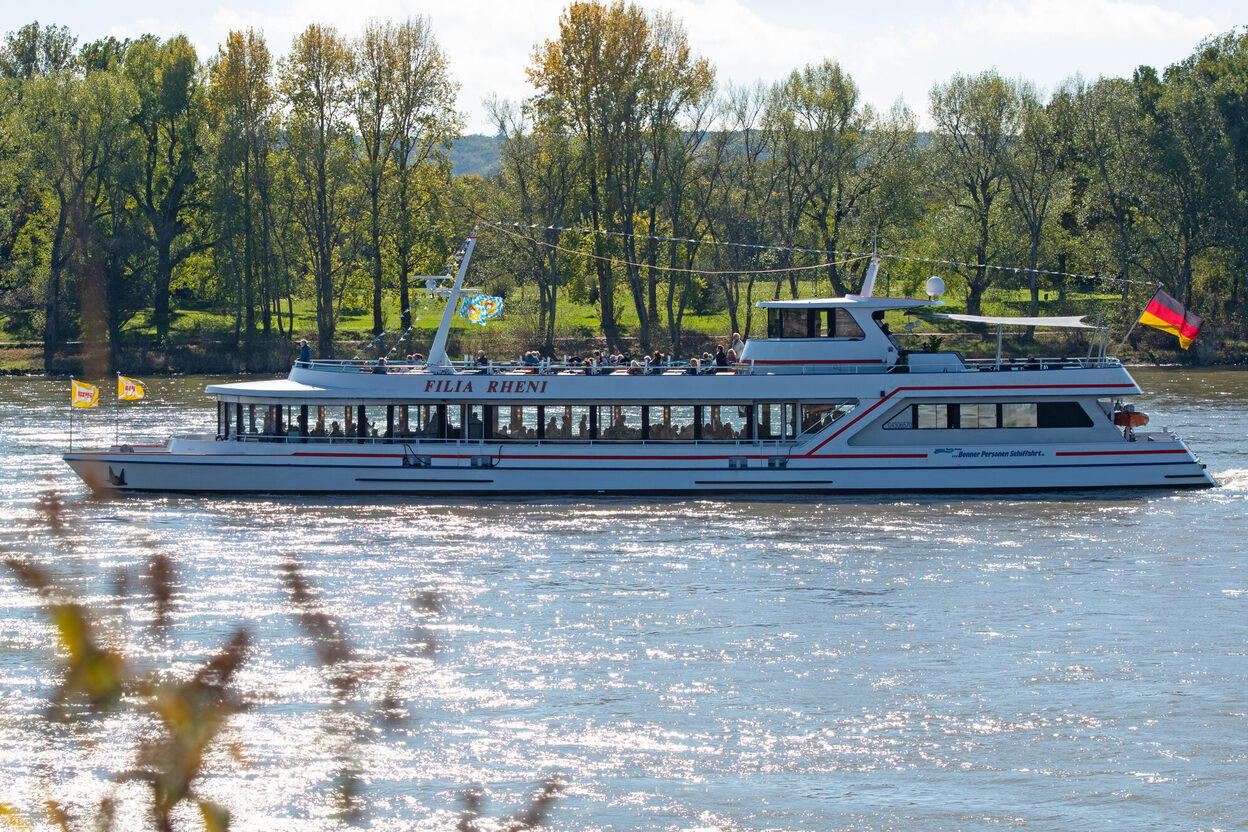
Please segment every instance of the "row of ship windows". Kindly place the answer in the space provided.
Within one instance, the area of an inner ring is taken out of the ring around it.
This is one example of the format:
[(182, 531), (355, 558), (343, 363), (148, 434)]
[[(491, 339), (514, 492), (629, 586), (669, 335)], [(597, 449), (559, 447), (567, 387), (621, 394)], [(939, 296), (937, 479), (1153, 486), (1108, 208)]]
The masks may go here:
[(789, 402), (747, 404), (595, 405), (389, 405), (385, 406), (251, 405), (218, 403), (218, 437), (296, 438), (416, 439), (526, 441), (781, 441), (794, 439), (797, 435), (821, 430), (851, 411), (857, 404), (857, 399), (805, 405)]
[(883, 427), (887, 430), (934, 429), (1054, 428), (1084, 428), (1093, 426), (1092, 420), (1079, 402), (1069, 401), (1049, 402), (971, 403), (927, 403), (910, 405), (893, 416)]

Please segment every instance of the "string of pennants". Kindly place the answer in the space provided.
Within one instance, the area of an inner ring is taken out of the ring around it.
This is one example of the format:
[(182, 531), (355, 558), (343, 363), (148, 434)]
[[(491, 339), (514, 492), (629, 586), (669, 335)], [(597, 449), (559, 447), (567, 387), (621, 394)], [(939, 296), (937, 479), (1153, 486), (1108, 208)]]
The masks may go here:
[[(984, 268), (990, 270), (1020, 274), (1034, 273), (1047, 276), (1156, 287), (1156, 281), (1125, 279), (1108, 275), (1072, 273), (1055, 270), (970, 263), (966, 262), (933, 258), (855, 251), (842, 251), (729, 242), (705, 239), (701, 240), (668, 236), (640, 234), (583, 227), (534, 224), (499, 221), (482, 221), (487, 224), (504, 231), (511, 228), (575, 233), (659, 241), (776, 252), (814, 254), (826, 257), (851, 257), (855, 259), (874, 256), (904, 262), (912, 262), (971, 269)], [(543, 245), (552, 245), (540, 240), (531, 240)], [(760, 273), (758, 269), (740, 273)]]
[[(71, 378), (71, 406), (79, 408), (90, 408), (97, 407), (99, 402), (99, 390), (98, 386)], [(121, 401), (135, 401), (145, 398), (145, 387), (142, 381), (118, 375), (117, 380), (117, 399)]]

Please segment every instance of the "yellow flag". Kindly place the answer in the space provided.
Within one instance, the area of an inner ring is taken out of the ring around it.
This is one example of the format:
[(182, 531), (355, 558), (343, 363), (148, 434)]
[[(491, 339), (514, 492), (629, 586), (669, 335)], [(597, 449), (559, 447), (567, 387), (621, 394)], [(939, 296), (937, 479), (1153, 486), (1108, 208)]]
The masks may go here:
[(145, 398), (145, 391), (143, 382), (118, 375), (117, 394), (118, 399), (123, 400), (138, 400)]
[(98, 403), (98, 387), (71, 379), (71, 405), (74, 407), (96, 407)]

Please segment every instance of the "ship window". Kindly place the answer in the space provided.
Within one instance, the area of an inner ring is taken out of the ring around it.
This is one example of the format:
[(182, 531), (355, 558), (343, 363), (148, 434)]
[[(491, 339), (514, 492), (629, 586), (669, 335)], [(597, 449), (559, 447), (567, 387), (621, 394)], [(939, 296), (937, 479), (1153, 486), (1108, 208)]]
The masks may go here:
[(1002, 411), (1001, 425), (1006, 428), (1037, 428), (1037, 405), (1033, 403), (1003, 403), (1001, 407)]
[(822, 430), (854, 409), (857, 404), (856, 400), (833, 403), (805, 404), (801, 405), (801, 431), (804, 433)]
[(813, 337), (810, 316), (807, 309), (783, 309), (778, 310), (780, 317), (780, 338), (802, 338)]
[(828, 322), (827, 337), (846, 340), (860, 340), (866, 337), (862, 329), (846, 309), (840, 308), (828, 309)]
[(648, 438), (654, 440), (673, 440), (692, 441), (695, 437), (695, 408), (689, 405), (666, 405), (662, 406), (649, 406), (648, 411)]
[(998, 427), (997, 410), (996, 404), (990, 403), (982, 403), (978, 404), (958, 404), (959, 427), (965, 429), (975, 429), (994, 428)]
[(750, 406), (726, 405), (707, 405), (702, 407), (701, 439), (708, 440), (728, 441), (742, 439), (750, 439), (749, 415), (751, 410)]
[(485, 426), (484, 405), (466, 405), (463, 409), (467, 412), (466, 421), (466, 438), (479, 440), (484, 438), (485, 432)]
[(545, 429), (545, 439), (550, 440), (588, 440), (590, 436), (590, 408), (586, 406), (567, 406), (557, 407), (547, 406), (544, 410), (547, 421)]
[(1093, 422), (1079, 402), (1069, 401), (1062, 402), (1042, 402), (1037, 405), (1037, 426), (1041, 428), (1078, 428), (1091, 427)]
[(638, 405), (611, 405), (597, 407), (597, 430), (598, 438), (603, 440), (634, 441), (642, 439), (642, 407)]
[(538, 408), (534, 406), (500, 406), (494, 407), (495, 417), (492, 433), (493, 438), (504, 439), (536, 439), (538, 430)]
[(756, 405), (757, 438), (761, 440), (779, 440), (790, 439), (794, 438), (795, 418), (795, 405), (791, 403), (768, 403)]
[(915, 428), (920, 429), (943, 429), (949, 427), (948, 416), (949, 407), (945, 404), (917, 404), (913, 406), (915, 410)]

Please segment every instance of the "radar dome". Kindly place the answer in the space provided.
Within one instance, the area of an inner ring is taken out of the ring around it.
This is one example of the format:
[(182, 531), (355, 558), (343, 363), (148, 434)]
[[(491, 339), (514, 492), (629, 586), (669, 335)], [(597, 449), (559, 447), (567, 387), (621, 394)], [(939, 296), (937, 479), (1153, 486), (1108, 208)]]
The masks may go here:
[(926, 294), (930, 297), (938, 297), (944, 294), (946, 289), (944, 280), (938, 276), (933, 276), (928, 278), (925, 288)]

